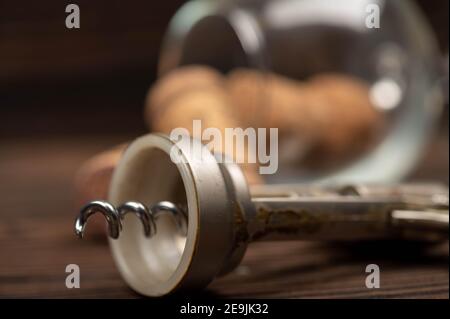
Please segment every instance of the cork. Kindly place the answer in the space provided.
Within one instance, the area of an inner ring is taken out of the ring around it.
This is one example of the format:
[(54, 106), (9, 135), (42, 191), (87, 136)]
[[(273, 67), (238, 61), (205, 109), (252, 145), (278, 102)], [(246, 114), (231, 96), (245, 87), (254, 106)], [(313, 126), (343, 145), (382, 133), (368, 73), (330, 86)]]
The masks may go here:
[[(304, 81), (297, 81), (278, 75), (259, 71), (243, 69), (238, 69), (230, 73), (227, 84), (229, 93), (235, 107), (239, 109), (236, 113), (242, 114), (241, 121), (245, 121), (249, 125), (257, 124), (263, 127), (275, 127), (279, 129), (280, 140), (291, 138), (297, 141), (303, 148), (308, 150), (302, 164), (317, 164), (331, 158), (333, 162), (338, 162), (363, 152), (372, 145), (381, 130), (382, 116), (372, 105), (369, 98), (369, 86), (361, 80), (347, 75), (339, 74), (320, 74)], [(263, 114), (258, 122), (251, 123), (252, 118), (247, 115), (257, 112)]]
[(383, 119), (381, 114), (372, 104), (369, 97), (369, 86), (364, 82), (353, 77), (337, 74), (323, 74), (312, 78), (309, 82), (309, 88), (310, 92), (307, 98), (313, 109), (319, 110), (322, 120), (317, 138), (316, 151), (327, 156), (331, 156), (337, 158), (345, 158), (355, 154), (360, 154), (368, 149), (376, 140), (382, 128)]
[[(269, 87), (273, 87), (271, 82), (275, 78), (268, 73), (246, 69), (236, 69), (228, 74), (225, 85), (228, 93), (233, 105), (233, 111), (238, 117), (241, 123), (249, 127), (268, 127), (271, 125), (267, 121), (266, 116), (268, 109), (272, 107), (273, 101), (275, 99), (269, 97), (266, 91)], [(296, 90), (288, 89), (286, 93), (290, 94)], [(280, 82), (275, 81), (275, 85)], [(283, 87), (283, 82), (280, 86)]]
[(150, 126), (155, 122), (154, 117), (160, 112), (170, 103), (170, 100), (177, 97), (185, 92), (208, 90), (215, 87), (219, 88), (223, 86), (224, 78), (220, 73), (211, 68), (195, 65), (191, 65), (173, 70), (162, 77), (150, 88), (146, 98), (144, 111), (145, 113), (144, 117), (148, 125)]

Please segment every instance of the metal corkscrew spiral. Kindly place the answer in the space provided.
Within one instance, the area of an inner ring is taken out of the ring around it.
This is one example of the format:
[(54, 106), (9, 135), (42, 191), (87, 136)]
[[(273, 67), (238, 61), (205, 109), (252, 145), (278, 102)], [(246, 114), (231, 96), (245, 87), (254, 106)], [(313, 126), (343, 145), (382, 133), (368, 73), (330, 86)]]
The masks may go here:
[(75, 222), (75, 233), (79, 238), (83, 238), (86, 225), (90, 217), (97, 213), (102, 213), (108, 224), (108, 233), (111, 238), (115, 239), (119, 238), (120, 233), (122, 230), (122, 221), (128, 213), (135, 214), (140, 220), (143, 225), (145, 236), (150, 238), (157, 233), (156, 220), (162, 215), (169, 214), (173, 217), (178, 229), (181, 234), (186, 235), (188, 219), (185, 209), (168, 201), (161, 201), (149, 207), (139, 202), (129, 201), (117, 207), (106, 201), (97, 200), (90, 202), (82, 208)]

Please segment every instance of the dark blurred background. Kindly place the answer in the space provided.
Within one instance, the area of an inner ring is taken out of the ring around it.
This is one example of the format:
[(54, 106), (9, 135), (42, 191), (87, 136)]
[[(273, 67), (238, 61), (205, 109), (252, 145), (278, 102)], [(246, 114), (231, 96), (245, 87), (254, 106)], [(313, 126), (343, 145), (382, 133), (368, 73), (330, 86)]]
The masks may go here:
[[(169, 21), (171, 17), (184, 1), (180, 0), (160, 1), (139, 0), (135, 1), (94, 1), (82, 0), (76, 1), (81, 10), (81, 29), (69, 29), (65, 28), (65, 6), (72, 2), (55, 0), (41, 1), (21, 1), (1, 0), (0, 5), (0, 117), (1, 121), (0, 136), (4, 138), (42, 135), (136, 132), (143, 131), (142, 106), (146, 91), (154, 79), (160, 44)], [(100, 119), (103, 125), (97, 125)]]
[[(65, 6), (71, 2), (54, 0), (26, 2), (22, 1), (1, 0), (0, 8), (0, 138), (61, 136), (65, 135), (123, 133), (133, 135), (146, 132), (142, 115), (143, 101), (147, 90), (155, 78), (160, 45), (170, 18), (185, 0), (158, 1), (138, 0), (132, 1), (80, 0), (76, 2), (81, 8), (81, 28), (68, 30), (65, 26)], [(448, 20), (449, 0), (418, 0), (438, 36), (442, 52), (448, 52)]]

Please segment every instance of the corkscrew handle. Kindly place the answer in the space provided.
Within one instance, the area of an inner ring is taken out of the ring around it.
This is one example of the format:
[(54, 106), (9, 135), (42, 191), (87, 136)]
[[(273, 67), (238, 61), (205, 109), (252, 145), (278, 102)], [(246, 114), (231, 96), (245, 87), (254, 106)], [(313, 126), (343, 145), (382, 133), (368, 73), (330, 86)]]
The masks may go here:
[(368, 239), (399, 238), (419, 240), (440, 240), (448, 238), (449, 217), (448, 202), (448, 188), (437, 185), (429, 185), (412, 184), (408, 185), (385, 186), (367, 185), (352, 185), (340, 187), (328, 187), (295, 185), (259, 186), (252, 188), (252, 201), (256, 209), (256, 215), (255, 219), (259, 225), (251, 235), (252, 240), (287, 240), (291, 239), (312, 240), (359, 240)]

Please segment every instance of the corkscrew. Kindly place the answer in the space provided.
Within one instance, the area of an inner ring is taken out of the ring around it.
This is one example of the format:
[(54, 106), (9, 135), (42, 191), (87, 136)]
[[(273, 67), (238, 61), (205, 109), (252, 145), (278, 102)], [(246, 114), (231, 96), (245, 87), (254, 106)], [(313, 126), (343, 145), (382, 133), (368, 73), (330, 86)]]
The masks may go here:
[(117, 239), (122, 229), (122, 225), (121, 220), (123, 220), (126, 214), (131, 213), (135, 214), (140, 219), (144, 229), (144, 233), (146, 237), (152, 237), (156, 232), (156, 221), (160, 215), (169, 213), (173, 217), (177, 224), (179, 230), (181, 234), (186, 235), (187, 227), (187, 217), (185, 212), (183, 209), (172, 203), (167, 201), (161, 201), (149, 208), (142, 203), (130, 201), (120, 205), (117, 209), (110, 203), (106, 201), (97, 200), (89, 203), (81, 209), (80, 213), (75, 222), (75, 233), (79, 238), (83, 238), (85, 226), (90, 216), (98, 212), (103, 214), (108, 224), (108, 231), (110, 238)]
[(129, 146), (115, 171), (110, 187), (109, 201), (93, 201), (83, 208), (75, 223), (75, 232), (81, 238), (90, 216), (98, 212), (104, 215), (107, 222), (112, 253), (119, 270), (127, 283), (139, 293), (149, 296), (161, 296), (177, 291), (203, 288), (216, 277), (234, 269), (242, 259), (249, 243), (257, 241), (280, 240), (352, 240), (399, 239), (437, 242), (448, 240), (449, 204), (448, 188), (440, 185), (401, 185), (387, 186), (365, 185), (260, 185), (249, 188), (239, 167), (232, 163), (220, 163), (201, 142), (194, 139), (183, 139), (176, 143), (163, 135), (151, 134), (138, 139)]

